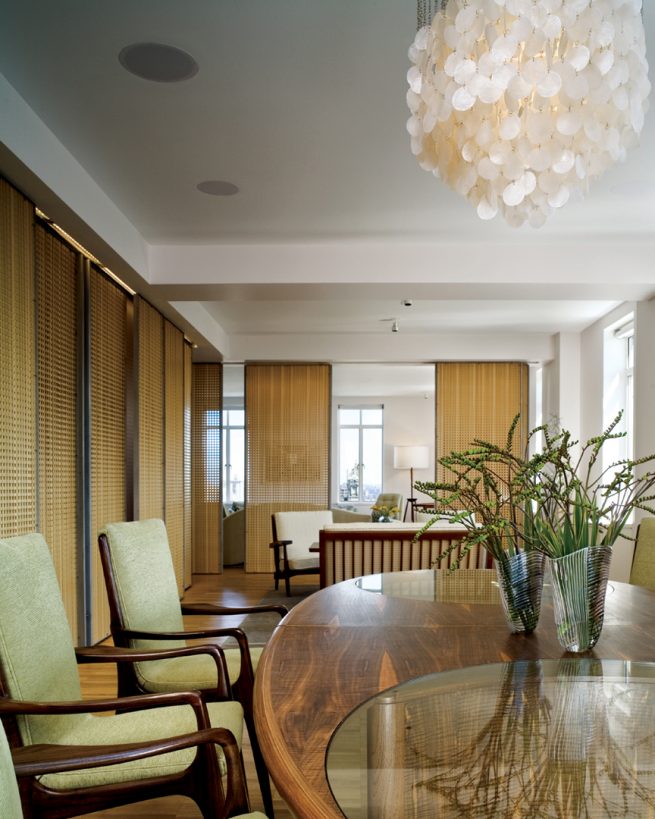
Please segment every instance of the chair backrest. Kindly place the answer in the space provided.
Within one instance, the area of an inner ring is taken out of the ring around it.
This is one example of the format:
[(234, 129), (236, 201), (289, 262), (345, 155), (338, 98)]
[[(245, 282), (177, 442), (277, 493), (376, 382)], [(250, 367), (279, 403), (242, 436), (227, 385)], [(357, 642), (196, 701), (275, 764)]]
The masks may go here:
[[(119, 623), (123, 628), (150, 631), (184, 631), (183, 622), (176, 579), (166, 529), (162, 520), (152, 519), (143, 521), (111, 523), (105, 526), (103, 533), (107, 541), (108, 549), (102, 553), (103, 564), (108, 558), (111, 572), (104, 566), (110, 600), (114, 598), (118, 611)], [(163, 648), (184, 645), (184, 641), (134, 641), (134, 646), (144, 648)]]
[(375, 502), (375, 506), (384, 506), (388, 508), (392, 508), (394, 507), (398, 510), (392, 517), (399, 519), (401, 518), (403, 511), (402, 507), (403, 503), (403, 497), (401, 494), (393, 493), (380, 493)]
[[(72, 635), (65, 611), (50, 551), (42, 535), (35, 533), (27, 535), (0, 540), (0, 668), (6, 693), (12, 698), (36, 701), (57, 701), (78, 700), (82, 698)], [(24, 743), (47, 742), (50, 735), (49, 727), (75, 719), (69, 716), (57, 717), (20, 717), (18, 723)]]
[(630, 575), (630, 583), (648, 588), (655, 591), (655, 518), (644, 518), (639, 525), (635, 547), (633, 562)]
[(308, 550), (312, 544), (318, 542), (320, 530), (325, 526), (333, 523), (332, 510), (320, 510), (318, 511), (301, 511), (277, 512), (273, 514), (275, 528), (274, 537), (281, 541), (286, 540), (292, 541), (296, 549)]
[(20, 797), (15, 773), (7, 739), (2, 725), (0, 722), (0, 815), (6, 819), (19, 819), (23, 816)]

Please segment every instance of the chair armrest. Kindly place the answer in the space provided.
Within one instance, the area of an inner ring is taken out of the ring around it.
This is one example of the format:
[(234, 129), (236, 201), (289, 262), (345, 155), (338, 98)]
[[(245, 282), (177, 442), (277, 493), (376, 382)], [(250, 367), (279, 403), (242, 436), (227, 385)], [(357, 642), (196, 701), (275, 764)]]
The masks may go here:
[(208, 728), (191, 733), (163, 739), (152, 740), (147, 742), (118, 745), (88, 746), (33, 745), (12, 749), (12, 758), (17, 777), (36, 776), (104, 766), (147, 758), (204, 744), (220, 745), (225, 755), (228, 773), (228, 781), (226, 797), (226, 816), (250, 812), (244, 768), (236, 741), (232, 733), (224, 728)]
[(129, 711), (178, 705), (190, 705), (196, 714), (199, 729), (210, 728), (211, 726), (206, 706), (201, 694), (195, 691), (149, 694), (107, 699), (93, 699), (58, 702), (37, 702), (0, 698), (0, 716), (16, 716), (25, 714), (42, 715), (50, 715), (84, 713), (95, 713), (107, 711)]
[(77, 659), (79, 664), (97, 662), (113, 662), (117, 663), (126, 662), (143, 662), (202, 654), (209, 654), (215, 661), (217, 668), (217, 696), (223, 699), (230, 699), (230, 691), (229, 674), (224, 654), (221, 648), (214, 644), (206, 644), (170, 649), (142, 649), (120, 648), (108, 646), (79, 647), (75, 649)]
[(231, 732), (223, 728), (203, 730), (164, 739), (159, 739), (135, 743), (86, 746), (38, 744), (15, 748), (11, 751), (15, 769), (18, 776), (38, 776), (46, 774), (70, 771), (82, 768), (93, 768), (111, 764), (146, 758), (207, 743), (223, 744), (236, 743)]
[(211, 615), (254, 614), (264, 612), (277, 612), (281, 618), (287, 615), (288, 610), (284, 605), (278, 604), (269, 604), (241, 607), (228, 607), (218, 606), (207, 603), (200, 603), (196, 604), (181, 604), (182, 615), (196, 615), (198, 614)]
[(274, 541), (269, 544), (269, 548), (273, 548), (281, 546), (284, 547), (293, 543), (293, 541), (291, 540), (282, 540), (278, 541)]

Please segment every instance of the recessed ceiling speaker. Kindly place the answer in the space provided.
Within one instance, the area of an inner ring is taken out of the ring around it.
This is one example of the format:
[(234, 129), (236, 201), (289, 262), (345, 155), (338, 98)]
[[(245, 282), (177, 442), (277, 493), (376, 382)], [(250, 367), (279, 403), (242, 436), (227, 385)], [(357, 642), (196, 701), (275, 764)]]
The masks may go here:
[(216, 196), (230, 196), (238, 193), (239, 189), (237, 186), (230, 182), (219, 180), (207, 180), (200, 183), (196, 186), (198, 190), (206, 194)]
[(118, 55), (119, 62), (127, 71), (141, 78), (155, 82), (168, 83), (184, 81), (194, 76), (199, 71), (199, 66), (193, 57), (186, 52), (175, 47), (159, 43), (136, 43), (123, 48)]

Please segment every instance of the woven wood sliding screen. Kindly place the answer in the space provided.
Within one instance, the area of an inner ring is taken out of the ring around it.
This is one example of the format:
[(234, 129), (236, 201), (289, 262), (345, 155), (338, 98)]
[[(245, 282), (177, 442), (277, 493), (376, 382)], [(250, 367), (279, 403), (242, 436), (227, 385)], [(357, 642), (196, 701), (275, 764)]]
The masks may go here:
[(59, 237), (40, 225), (35, 225), (35, 260), (37, 299), (38, 470), (39, 527), (50, 548), (62, 593), (64, 605), (75, 640), (79, 637), (78, 630), (80, 613), (79, 586), (79, 512), (81, 502), (78, 477), (78, 351), (77, 317), (80, 276), (78, 270), (78, 255)]
[(140, 297), (135, 297), (136, 332), (137, 419), (137, 439), (135, 469), (135, 519), (164, 518), (164, 368), (163, 318), (159, 312)]
[(331, 368), (326, 364), (248, 364), (245, 369), (246, 420), (247, 428), (246, 535), (246, 572), (269, 572), (273, 567), (270, 545), (271, 535), (271, 515), (274, 511), (327, 509), (329, 500), (329, 456), (330, 432)]
[(194, 364), (192, 388), (192, 525), (193, 571), (197, 573), (219, 573), (222, 569), (220, 531), (222, 508), (222, 465), (221, 442), (222, 368), (221, 364)]
[(191, 587), (193, 566), (192, 561), (193, 552), (192, 547), (192, 483), (191, 460), (191, 414), (192, 392), (192, 349), (190, 344), (185, 341), (184, 348), (184, 588)]
[(4, 180), (0, 178), (0, 537), (22, 534), (37, 529), (36, 488), (35, 340), (34, 303), (33, 205)]
[(109, 611), (97, 544), (98, 533), (108, 523), (126, 520), (126, 432), (127, 340), (128, 336), (127, 315), (128, 295), (98, 270), (92, 268), (90, 278), (90, 352), (91, 404), (90, 418), (91, 472), (90, 501), (91, 509), (90, 544), (90, 566), (91, 636), (94, 643), (109, 633)]
[(165, 449), (165, 519), (171, 552), (180, 594), (184, 592), (184, 340), (183, 333), (168, 321), (164, 321)]
[[(498, 444), (504, 444), (512, 421), (517, 413), (521, 412), (521, 420), (514, 439), (514, 450), (518, 454), (524, 451), (527, 442), (528, 424), (528, 365), (520, 362), (451, 362), (436, 364), (436, 457), (439, 458), (453, 451), (460, 451), (469, 448), (474, 438), (484, 439)], [(437, 466), (437, 481), (443, 480), (446, 475), (442, 467)]]

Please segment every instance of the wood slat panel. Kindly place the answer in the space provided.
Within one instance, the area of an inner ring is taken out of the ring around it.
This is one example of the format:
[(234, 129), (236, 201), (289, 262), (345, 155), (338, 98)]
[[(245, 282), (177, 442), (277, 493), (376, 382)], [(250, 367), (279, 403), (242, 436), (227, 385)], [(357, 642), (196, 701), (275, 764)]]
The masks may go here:
[(184, 348), (184, 560), (184, 587), (189, 588), (192, 583), (192, 489), (191, 468), (191, 412), (192, 390), (192, 349), (190, 344), (185, 341)]
[(34, 268), (33, 205), (4, 180), (0, 179), (0, 470), (0, 537), (24, 534), (37, 529), (36, 486), (35, 336), (34, 301)]
[(165, 520), (180, 596), (184, 590), (184, 340), (182, 332), (168, 321), (164, 319), (165, 404)]
[(163, 318), (160, 313), (144, 300), (136, 296), (136, 331), (137, 337), (136, 356), (138, 418), (137, 429), (137, 455), (135, 469), (137, 477), (136, 484), (135, 513), (136, 519), (164, 518), (164, 359)]
[(127, 313), (128, 295), (98, 270), (92, 268), (90, 278), (90, 366), (91, 388), (90, 434), (91, 481), (90, 492), (91, 514), (90, 543), (91, 577), (91, 636), (94, 643), (109, 633), (109, 611), (97, 544), (98, 532), (108, 523), (126, 520), (126, 406)]
[(35, 255), (37, 315), (38, 458), (38, 491), (39, 527), (52, 553), (65, 608), (74, 637), (78, 639), (80, 548), (78, 518), (80, 503), (78, 480), (78, 344), (77, 321), (79, 276), (78, 271), (78, 255), (59, 237), (40, 225), (35, 225)]
[[(525, 450), (528, 431), (528, 365), (520, 362), (450, 362), (437, 364), (436, 395), (436, 459), (455, 451), (467, 450), (475, 438), (483, 439), (497, 444), (504, 445), (511, 422), (517, 413), (521, 412), (521, 420), (514, 439), (514, 451), (518, 454)], [(443, 481), (445, 476), (443, 468), (437, 465), (437, 481)]]
[(248, 364), (245, 369), (246, 422), (247, 426), (246, 529), (246, 572), (267, 572), (273, 570), (273, 561), (269, 545), (271, 538), (271, 514), (277, 511), (327, 509), (329, 500), (329, 463), (331, 368), (326, 364)]
[(192, 387), (192, 525), (193, 573), (219, 573), (222, 569), (220, 531), (222, 508), (222, 479), (221, 434), (222, 368), (221, 364), (194, 364)]

